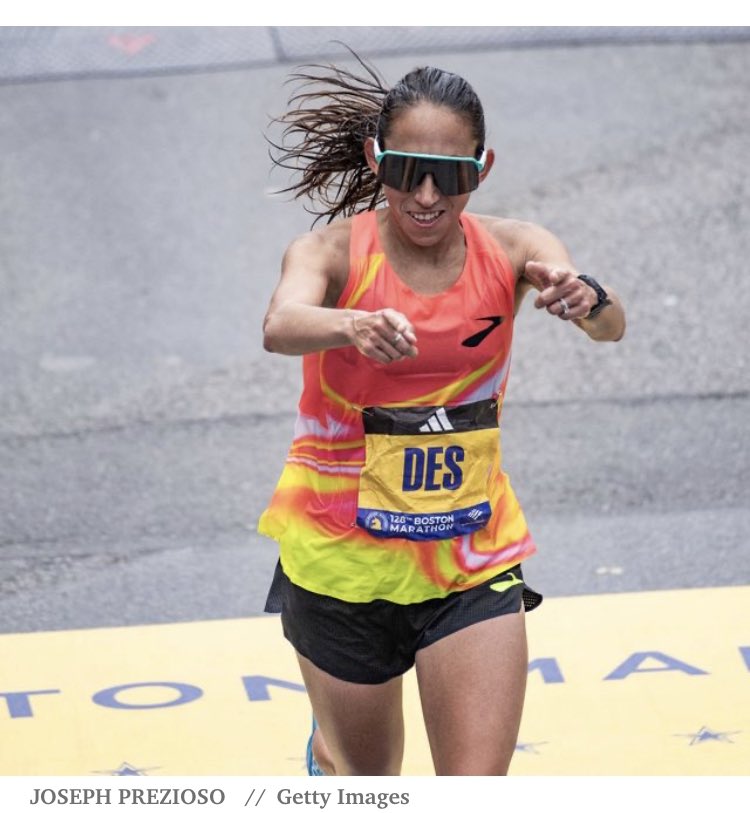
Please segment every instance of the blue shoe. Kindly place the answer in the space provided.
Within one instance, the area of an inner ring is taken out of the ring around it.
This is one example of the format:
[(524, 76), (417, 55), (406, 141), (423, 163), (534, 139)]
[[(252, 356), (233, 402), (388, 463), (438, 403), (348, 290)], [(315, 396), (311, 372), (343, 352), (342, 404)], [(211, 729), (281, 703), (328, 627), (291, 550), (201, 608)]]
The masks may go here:
[(313, 716), (312, 727), (312, 731), (308, 740), (306, 748), (306, 763), (307, 771), (309, 776), (325, 776), (325, 774), (319, 766), (313, 755), (313, 750), (312, 746), (314, 733), (317, 728), (317, 722)]

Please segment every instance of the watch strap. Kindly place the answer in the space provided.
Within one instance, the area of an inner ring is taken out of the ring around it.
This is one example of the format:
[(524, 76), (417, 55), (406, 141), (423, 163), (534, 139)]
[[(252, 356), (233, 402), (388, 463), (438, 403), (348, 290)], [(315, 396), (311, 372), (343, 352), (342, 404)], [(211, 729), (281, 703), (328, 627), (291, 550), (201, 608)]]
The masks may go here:
[(597, 301), (585, 318), (593, 318), (605, 308), (612, 303), (603, 287), (592, 277), (583, 274), (578, 276), (579, 279), (594, 290), (597, 295)]

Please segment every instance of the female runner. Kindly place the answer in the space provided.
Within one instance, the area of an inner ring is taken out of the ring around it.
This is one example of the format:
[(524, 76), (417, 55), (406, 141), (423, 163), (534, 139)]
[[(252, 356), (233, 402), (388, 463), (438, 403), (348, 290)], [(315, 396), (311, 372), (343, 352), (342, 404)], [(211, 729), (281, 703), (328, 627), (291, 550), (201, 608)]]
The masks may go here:
[(626, 327), (622, 306), (612, 289), (578, 272), (561, 241), (538, 224), (466, 213), (472, 191), (489, 176), (496, 156), (485, 144), (483, 105), (462, 77), (430, 66), (413, 70), (388, 90), (373, 69), (360, 61), (366, 75), (331, 66), (295, 75), (303, 83), (280, 121), (295, 144), (280, 148), (275, 163), (300, 170), (300, 180), (289, 189), (322, 204), (329, 224), (296, 238), (285, 252), (281, 276), (264, 321), (264, 347), (271, 352), (303, 356), (303, 387), (293, 441), (278, 486), (259, 524), (260, 531), (280, 542), (280, 558), (266, 609), (281, 612), (284, 634), (295, 648), (316, 721), (308, 746), (309, 773), (391, 775), (400, 773), (404, 742), (402, 675), (415, 664), (424, 720), (437, 775), (505, 775), (519, 731), (528, 665), (524, 613), (542, 600), (524, 584), (520, 564), (536, 550), (501, 462), (498, 423), (508, 375), (514, 317), (527, 291), (536, 288), (535, 307), (601, 341), (619, 341)]

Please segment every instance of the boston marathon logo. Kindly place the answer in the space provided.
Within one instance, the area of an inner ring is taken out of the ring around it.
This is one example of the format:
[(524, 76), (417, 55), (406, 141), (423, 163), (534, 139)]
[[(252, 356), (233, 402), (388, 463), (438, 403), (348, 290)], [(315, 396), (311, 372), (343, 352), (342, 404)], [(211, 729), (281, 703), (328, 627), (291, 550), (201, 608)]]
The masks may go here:
[[(363, 524), (372, 534), (386, 536), (403, 536), (409, 534), (418, 538), (428, 536), (433, 539), (435, 534), (447, 534), (453, 537), (456, 520), (456, 514), (426, 514), (422, 515), (410, 514), (394, 514), (375, 511), (363, 512)], [(476, 511), (477, 515), (481, 516), (482, 512)]]
[(371, 511), (366, 514), (364, 520), (364, 525), (368, 530), (382, 533), (386, 533), (389, 531), (390, 525), (388, 517), (385, 513), (377, 511)]

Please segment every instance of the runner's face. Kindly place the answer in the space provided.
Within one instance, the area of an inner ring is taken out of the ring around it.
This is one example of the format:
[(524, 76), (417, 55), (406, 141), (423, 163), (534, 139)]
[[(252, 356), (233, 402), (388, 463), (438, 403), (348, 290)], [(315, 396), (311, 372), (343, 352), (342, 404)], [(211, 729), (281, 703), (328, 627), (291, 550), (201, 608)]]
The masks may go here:
[[(436, 155), (475, 156), (477, 145), (468, 120), (448, 108), (427, 103), (422, 103), (399, 113), (392, 123), (390, 131), (381, 148), (395, 151)], [(448, 196), (442, 194), (431, 175), (425, 175), (418, 187), (410, 192), (402, 192), (384, 185), (383, 191), (388, 203), (390, 220), (409, 241), (422, 246), (433, 246), (454, 235), (458, 225), (458, 219), (468, 202), (470, 194)], [(377, 165), (370, 164), (373, 171), (377, 171)]]

